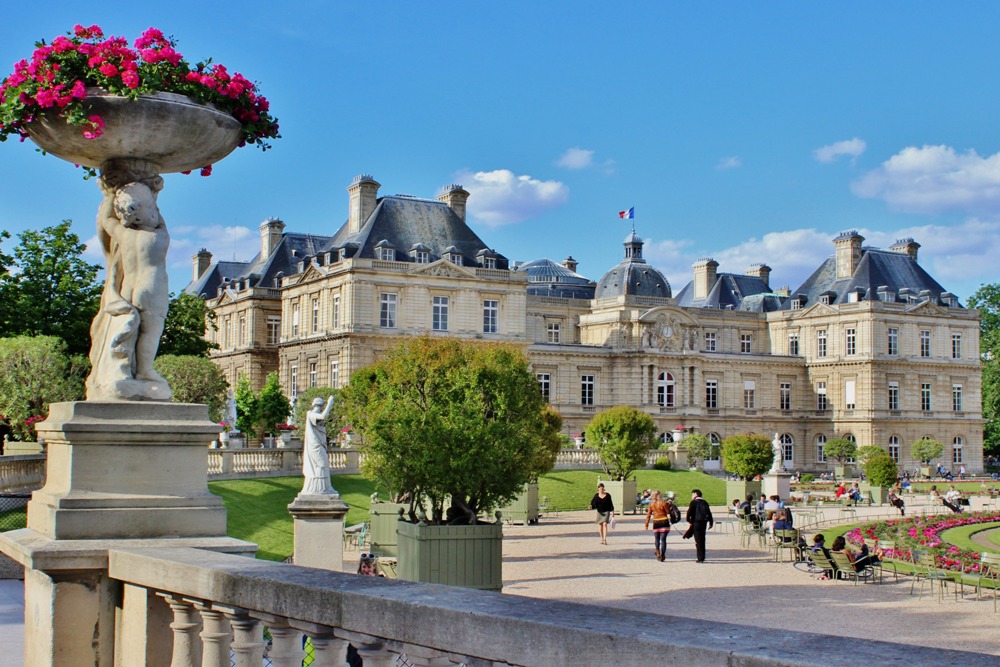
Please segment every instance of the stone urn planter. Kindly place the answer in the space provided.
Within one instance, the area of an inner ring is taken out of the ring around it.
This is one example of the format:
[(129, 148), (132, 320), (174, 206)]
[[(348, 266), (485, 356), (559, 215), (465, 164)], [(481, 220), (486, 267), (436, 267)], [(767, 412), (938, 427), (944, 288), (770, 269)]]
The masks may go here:
[(611, 495), (615, 510), (616, 515), (620, 516), (627, 512), (636, 513), (636, 508), (637, 482), (635, 478), (623, 480), (603, 480), (599, 479), (599, 483), (604, 483), (606, 492)]
[(398, 546), (397, 527), (400, 522), (400, 511), (406, 512), (409, 508), (409, 503), (378, 502), (371, 505), (369, 510), (370, 522), (370, 545), (372, 552), (379, 556), (398, 556)]
[(509, 504), (499, 509), (503, 521), (515, 522), (527, 525), (537, 523), (539, 518), (539, 491), (537, 483), (530, 483), (525, 485), (522, 493)]
[(219, 443), (222, 448), (228, 448), (230, 444), (231, 437), (229, 431), (222, 431), (219, 435)]
[(417, 524), (398, 522), (398, 562), (397, 571), (399, 579), (427, 583), (435, 583), (487, 590), (501, 591), (502, 587), (502, 525), (498, 523), (456, 526)]

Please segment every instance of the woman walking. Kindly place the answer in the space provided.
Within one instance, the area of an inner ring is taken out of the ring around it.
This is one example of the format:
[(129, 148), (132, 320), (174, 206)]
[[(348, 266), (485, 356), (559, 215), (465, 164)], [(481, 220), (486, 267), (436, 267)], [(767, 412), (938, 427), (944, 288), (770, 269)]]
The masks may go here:
[(670, 528), (669, 505), (663, 498), (659, 490), (653, 492), (651, 501), (648, 508), (644, 528), (649, 529), (651, 520), (654, 537), (654, 550), (656, 559), (662, 563), (665, 559), (665, 554), (667, 543), (667, 538)]
[(610, 494), (606, 493), (604, 485), (599, 483), (597, 489), (598, 489), (590, 504), (589, 508), (597, 512), (596, 524), (598, 524), (601, 541), (601, 544), (607, 545), (607, 538), (608, 524), (612, 519), (615, 508)]

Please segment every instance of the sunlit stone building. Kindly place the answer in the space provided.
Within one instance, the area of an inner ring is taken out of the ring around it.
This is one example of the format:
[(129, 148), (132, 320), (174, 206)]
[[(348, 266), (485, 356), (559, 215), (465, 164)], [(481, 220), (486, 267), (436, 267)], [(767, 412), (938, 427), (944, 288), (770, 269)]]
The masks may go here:
[(886, 448), (900, 463), (912, 468), (911, 442), (928, 435), (946, 444), (942, 464), (983, 469), (978, 313), (965, 308), (918, 264), (919, 243), (905, 238), (886, 250), (867, 247), (855, 231), (834, 238), (832, 253), (797, 290), (771, 288), (767, 264), (756, 264), (743, 273), (725, 273), (709, 257), (694, 264), (691, 280), (675, 294), (665, 277), (643, 259), (643, 240), (633, 231), (625, 238), (623, 259), (595, 282), (579, 274), (572, 256), (559, 263), (546, 259), (517, 264), (488, 246), (466, 223), (467, 190), (451, 184), (434, 201), (405, 195), (378, 196), (379, 182), (364, 174), (348, 186), (348, 220), (329, 237), (286, 232), (284, 222), (271, 218), (261, 223), (261, 251), (251, 262), (215, 262), (205, 249), (194, 256), (194, 278), (185, 291), (204, 296), (217, 317), (218, 330), (209, 335), (221, 348), (212, 355), (231, 383), (244, 374), (259, 388), (268, 372), (277, 371), (289, 396), (313, 386), (343, 386), (352, 372), (369, 364), (403, 337), (422, 334), (512, 342), (525, 346), (544, 395), (564, 416), (566, 433), (580, 433), (593, 414), (612, 405), (628, 404), (651, 413), (665, 439), (679, 426), (717, 440), (741, 432), (779, 433), (787, 469), (820, 471), (830, 466), (822, 452), (826, 440), (842, 436)]

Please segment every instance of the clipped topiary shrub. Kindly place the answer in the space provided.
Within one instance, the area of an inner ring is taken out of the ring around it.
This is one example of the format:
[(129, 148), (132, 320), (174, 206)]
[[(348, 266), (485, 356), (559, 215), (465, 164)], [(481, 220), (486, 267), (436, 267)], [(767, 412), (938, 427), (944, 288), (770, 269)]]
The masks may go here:
[(801, 475), (800, 480), (803, 483), (810, 483), (815, 481), (815, 477), (812, 473), (808, 473)]
[(653, 467), (655, 470), (668, 471), (671, 469), (672, 465), (670, 459), (667, 457), (659, 457), (654, 461)]

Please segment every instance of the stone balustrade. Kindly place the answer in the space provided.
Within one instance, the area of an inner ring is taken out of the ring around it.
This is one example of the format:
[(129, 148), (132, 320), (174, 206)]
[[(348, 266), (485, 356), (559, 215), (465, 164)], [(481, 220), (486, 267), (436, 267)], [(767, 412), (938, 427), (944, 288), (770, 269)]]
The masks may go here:
[(39, 488), (44, 485), (46, 470), (46, 454), (36, 454), (38, 455), (8, 456), (0, 457), (0, 491), (7, 492), (27, 491)]

